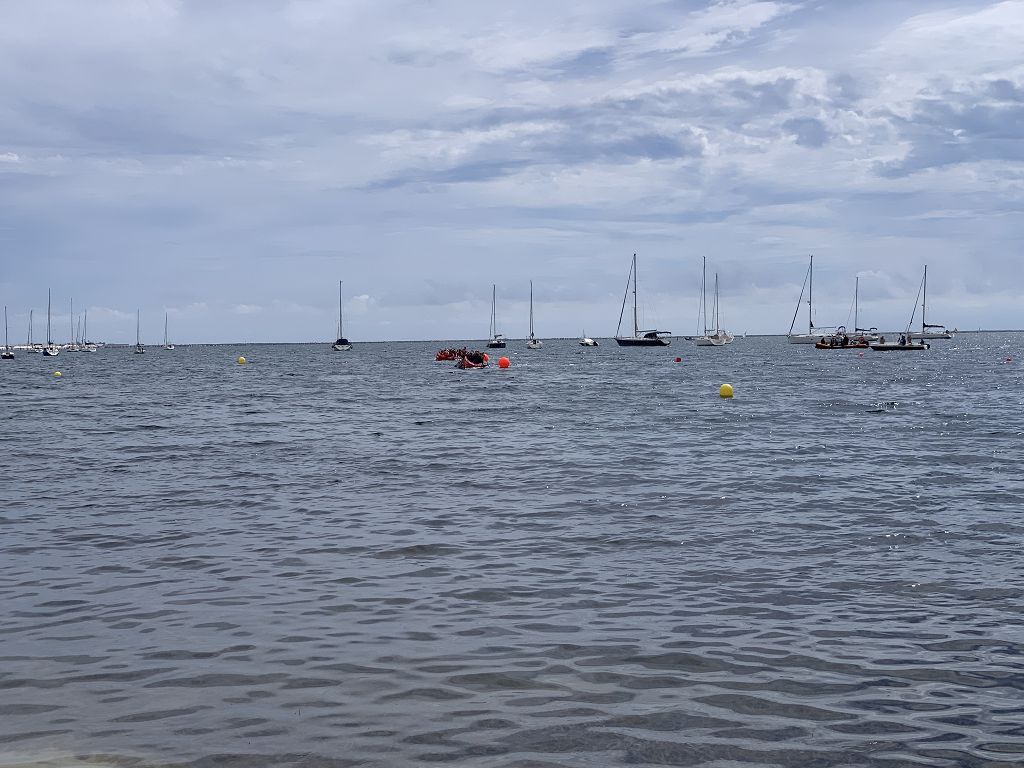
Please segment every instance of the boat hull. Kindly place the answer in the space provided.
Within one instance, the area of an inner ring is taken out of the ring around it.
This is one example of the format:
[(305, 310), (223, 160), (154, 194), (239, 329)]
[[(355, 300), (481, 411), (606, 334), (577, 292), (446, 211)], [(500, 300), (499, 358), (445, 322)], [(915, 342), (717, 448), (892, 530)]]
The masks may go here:
[(496, 349), (503, 349), (507, 347), (506, 342), (502, 341), (489, 341), (486, 346), (487, 348)]
[(823, 335), (795, 334), (787, 335), (787, 339), (790, 344), (817, 344), (821, 339)]
[(615, 341), (619, 346), (632, 347), (664, 347), (670, 345), (670, 340), (661, 338), (631, 337), (615, 337)]
[(919, 344), (909, 344), (891, 343), (887, 342), (868, 345), (873, 351), (920, 351), (929, 349), (930, 345), (925, 343)]
[(353, 344), (332, 344), (332, 351), (348, 351), (352, 349)]

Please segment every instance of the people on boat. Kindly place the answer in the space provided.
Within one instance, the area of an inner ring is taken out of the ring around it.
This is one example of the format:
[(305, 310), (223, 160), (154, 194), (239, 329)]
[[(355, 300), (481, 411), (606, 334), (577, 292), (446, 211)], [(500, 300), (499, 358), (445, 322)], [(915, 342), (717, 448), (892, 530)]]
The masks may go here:
[(899, 340), (899, 344), (902, 345), (906, 345), (907, 341), (906, 336), (905, 334), (901, 334)]

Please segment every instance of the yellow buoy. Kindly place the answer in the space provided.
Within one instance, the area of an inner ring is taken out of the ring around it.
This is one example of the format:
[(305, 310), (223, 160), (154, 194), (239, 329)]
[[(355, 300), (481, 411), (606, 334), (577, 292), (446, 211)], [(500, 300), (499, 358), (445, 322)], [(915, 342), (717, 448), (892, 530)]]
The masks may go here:
[(53, 375), (55, 377), (62, 377), (62, 372), (58, 370), (59, 371), (55, 371)]
[(247, 362), (245, 357), (244, 356), (240, 356), (237, 360), (238, 365), (243, 365)]
[(731, 384), (726, 383), (721, 385), (719, 392), (720, 398), (728, 399), (733, 397), (733, 388)]

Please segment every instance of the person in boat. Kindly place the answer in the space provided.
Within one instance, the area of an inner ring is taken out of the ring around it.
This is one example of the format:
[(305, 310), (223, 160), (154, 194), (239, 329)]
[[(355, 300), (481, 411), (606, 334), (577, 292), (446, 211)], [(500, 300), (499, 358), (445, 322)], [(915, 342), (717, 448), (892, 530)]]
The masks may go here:
[(899, 340), (899, 344), (902, 345), (906, 345), (907, 342), (905, 334), (901, 334)]
[(476, 351), (472, 351), (474, 352), (469, 352), (465, 355), (465, 359), (469, 362), (478, 365), (480, 365), (484, 363), (483, 353)]

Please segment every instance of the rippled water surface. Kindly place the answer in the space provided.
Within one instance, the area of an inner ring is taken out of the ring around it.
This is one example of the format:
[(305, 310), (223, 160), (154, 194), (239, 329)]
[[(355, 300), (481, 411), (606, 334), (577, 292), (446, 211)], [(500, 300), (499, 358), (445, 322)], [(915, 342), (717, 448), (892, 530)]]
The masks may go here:
[[(1019, 334), (970, 334), (920, 353), (822, 352), (772, 339), (739, 339), (729, 349), (697, 348), (679, 339), (663, 350), (580, 347), (555, 341), (534, 353), (513, 342), (511, 369), (462, 372), (432, 361), (432, 344), (372, 344), (337, 354), (322, 346), (191, 347), (136, 356), (123, 349), (1, 362), (3, 487), (0, 525), (0, 765), (386, 766), (455, 765), (549, 768), (557, 766), (1021, 766), (1024, 762), (1024, 373)], [(723, 381), (735, 385), (734, 401), (717, 398)]]

